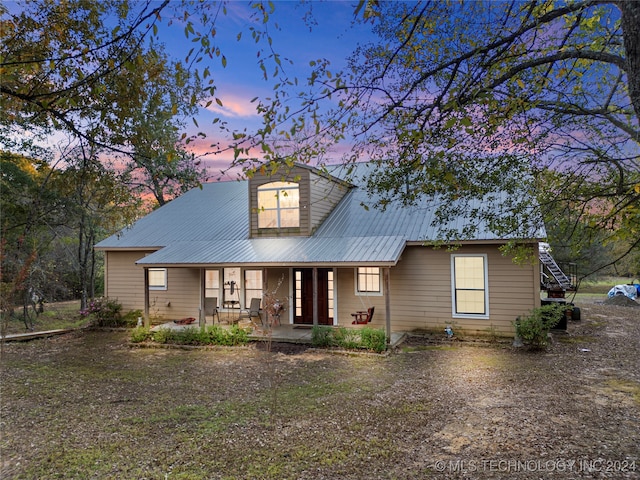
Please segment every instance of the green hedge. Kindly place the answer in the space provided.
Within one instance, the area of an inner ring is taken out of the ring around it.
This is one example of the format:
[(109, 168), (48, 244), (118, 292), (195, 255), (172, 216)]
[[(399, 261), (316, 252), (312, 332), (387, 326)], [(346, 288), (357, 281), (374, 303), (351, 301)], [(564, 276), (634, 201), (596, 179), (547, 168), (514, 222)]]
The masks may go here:
[(148, 328), (142, 327), (138, 327), (133, 330), (130, 338), (132, 342), (137, 343), (149, 340), (162, 344), (197, 345), (224, 345), (228, 346), (243, 345), (248, 343), (248, 332), (234, 324), (229, 329), (225, 329), (218, 325), (212, 325), (203, 329), (192, 327), (180, 330), (176, 330), (164, 328), (151, 332)]
[(386, 335), (384, 330), (367, 327), (359, 329), (351, 329), (344, 327), (335, 328), (328, 326), (314, 326), (312, 330), (312, 344), (317, 347), (338, 347), (353, 350), (363, 349), (373, 351), (379, 353), (386, 350)]

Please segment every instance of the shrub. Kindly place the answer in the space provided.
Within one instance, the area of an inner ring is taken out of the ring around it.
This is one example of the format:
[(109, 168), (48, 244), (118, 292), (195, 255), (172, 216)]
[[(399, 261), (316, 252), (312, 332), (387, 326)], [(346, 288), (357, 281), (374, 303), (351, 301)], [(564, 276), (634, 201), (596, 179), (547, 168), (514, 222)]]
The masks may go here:
[(183, 330), (175, 330), (163, 328), (151, 333), (150, 336), (155, 342), (162, 344), (171, 343), (185, 345), (218, 345), (233, 346), (246, 344), (248, 341), (248, 333), (243, 329), (235, 325), (231, 326), (228, 330), (217, 325), (209, 326), (205, 329), (193, 328), (187, 328)]
[(374, 351), (380, 353), (386, 350), (386, 335), (384, 330), (369, 328), (371, 327), (365, 327), (360, 330), (361, 344), (362, 348)]
[(322, 348), (331, 346), (332, 342), (332, 327), (319, 325), (314, 325), (312, 329), (312, 345), (316, 347), (320, 347)]
[(86, 309), (79, 312), (84, 316), (91, 316), (94, 320), (94, 325), (101, 327), (119, 327), (126, 326), (126, 322), (124, 321), (121, 312), (123, 306), (115, 300), (103, 297), (91, 301)]
[(122, 322), (128, 327), (136, 327), (138, 318), (144, 317), (143, 316), (143, 312), (140, 310), (132, 310), (125, 314), (122, 318)]
[(132, 330), (130, 340), (134, 343), (138, 343), (143, 342), (150, 338), (151, 338), (151, 333), (149, 329), (144, 327), (137, 327)]
[(364, 349), (374, 351), (378, 353), (382, 352), (386, 350), (386, 335), (384, 330), (376, 329), (365, 327), (361, 329), (351, 329), (343, 327), (338, 328), (334, 328), (327, 326), (314, 326), (312, 330), (312, 345), (321, 348), (332, 346), (353, 350), (358, 349)]
[(155, 342), (162, 344), (168, 343), (174, 338), (172, 334), (172, 330), (165, 328), (161, 328), (151, 333), (151, 339)]
[(348, 329), (345, 327), (339, 327), (333, 331), (334, 345), (339, 346), (343, 348), (350, 349), (356, 349), (360, 347), (360, 335), (358, 330), (352, 329)]
[(244, 329), (236, 325), (232, 325), (230, 329), (226, 330), (227, 336), (228, 345), (245, 345), (248, 341), (248, 332)]
[(566, 308), (565, 305), (552, 304), (533, 309), (531, 313), (525, 317), (518, 317), (514, 323), (516, 334), (522, 341), (525, 344), (535, 349), (541, 349), (547, 346), (548, 340), (548, 334), (551, 329), (558, 324)]
[(189, 327), (182, 330), (174, 331), (171, 337), (172, 342), (175, 343), (185, 345), (195, 345), (204, 344), (208, 343), (208, 337), (205, 331), (202, 331), (201, 329), (193, 327)]

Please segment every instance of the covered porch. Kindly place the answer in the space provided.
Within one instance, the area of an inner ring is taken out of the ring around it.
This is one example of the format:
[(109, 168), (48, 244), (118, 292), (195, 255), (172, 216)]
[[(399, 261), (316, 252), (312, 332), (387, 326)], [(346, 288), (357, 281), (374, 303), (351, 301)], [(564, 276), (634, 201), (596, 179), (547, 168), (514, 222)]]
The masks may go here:
[[(396, 265), (405, 246), (403, 237), (364, 237), (360, 238), (309, 238), (281, 239), (249, 239), (234, 243), (232, 250), (226, 243), (206, 242), (193, 252), (188, 248), (166, 247), (135, 262), (144, 268), (145, 283), (144, 325), (149, 325), (152, 306), (156, 318), (176, 319), (182, 317), (194, 317), (199, 325), (204, 315), (209, 322), (214, 309), (222, 324), (237, 321), (254, 300), (260, 300), (262, 312), (269, 311), (275, 305), (282, 307), (281, 326), (288, 329), (286, 338), (310, 338), (310, 330), (304, 328), (315, 325), (344, 326), (350, 328), (356, 313), (361, 322), (361, 312), (376, 309), (376, 316), (369, 316), (370, 326), (385, 329), (388, 344), (392, 343), (391, 334), (391, 294), (390, 269)], [(151, 285), (148, 279), (151, 273), (159, 276), (159, 281)]]

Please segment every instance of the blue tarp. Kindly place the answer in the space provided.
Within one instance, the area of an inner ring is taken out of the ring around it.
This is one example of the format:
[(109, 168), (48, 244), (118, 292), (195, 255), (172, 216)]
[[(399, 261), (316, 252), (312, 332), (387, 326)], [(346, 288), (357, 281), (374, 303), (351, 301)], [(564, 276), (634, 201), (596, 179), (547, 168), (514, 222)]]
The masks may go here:
[(624, 295), (629, 298), (633, 300), (640, 296), (640, 284), (634, 284), (630, 285), (617, 285), (610, 289), (608, 293), (608, 297), (611, 298), (618, 295)]

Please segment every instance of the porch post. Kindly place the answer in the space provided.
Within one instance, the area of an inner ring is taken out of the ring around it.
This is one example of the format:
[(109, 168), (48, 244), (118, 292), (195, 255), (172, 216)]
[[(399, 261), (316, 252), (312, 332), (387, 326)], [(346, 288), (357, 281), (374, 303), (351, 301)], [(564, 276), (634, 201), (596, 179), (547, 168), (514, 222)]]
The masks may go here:
[[(268, 292), (268, 268), (263, 268), (262, 271), (262, 287), (263, 291), (262, 296), (263, 302), (265, 297), (265, 296)], [(264, 304), (263, 307), (265, 306)]]
[(312, 277), (313, 299), (313, 325), (316, 326), (318, 325), (318, 271), (317, 267), (313, 267), (312, 272)]
[(149, 307), (149, 284), (148, 271), (148, 267), (143, 267), (144, 275), (144, 324), (145, 328), (150, 328)]
[(200, 268), (200, 294), (199, 317), (199, 324), (201, 328), (204, 328), (206, 325), (205, 298), (206, 292), (205, 285), (206, 287), (206, 272), (205, 268)]
[(383, 269), (384, 282), (385, 292), (386, 292), (385, 297), (386, 331), (386, 340), (387, 344), (391, 344), (391, 318), (390, 295), (390, 266)]

